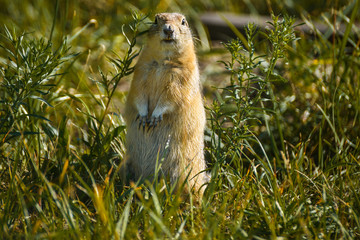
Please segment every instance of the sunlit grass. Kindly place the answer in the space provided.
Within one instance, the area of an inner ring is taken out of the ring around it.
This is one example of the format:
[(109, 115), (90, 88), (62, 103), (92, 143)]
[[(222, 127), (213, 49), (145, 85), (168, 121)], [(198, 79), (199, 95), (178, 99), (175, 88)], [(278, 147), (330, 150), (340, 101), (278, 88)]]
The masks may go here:
[[(184, 196), (163, 178), (152, 182), (145, 180), (127, 185), (123, 183), (121, 169), (125, 151), (124, 144), (126, 129), (121, 115), (123, 100), (126, 93), (119, 90), (129, 80), (149, 18), (139, 13), (130, 14), (131, 7), (126, 3), (122, 14), (100, 17), (100, 13), (110, 11), (106, 6), (94, 8), (94, 16), (84, 17), (87, 13), (79, 7), (80, 2), (60, 1), (58, 6), (46, 1), (24, 2), (17, 11), (24, 10), (23, 16), (7, 21), (7, 28), (1, 27), (0, 74), (0, 234), (3, 238), (88, 239), (275, 239), (279, 237), (291, 239), (355, 239), (360, 237), (360, 131), (359, 127), (360, 115), (359, 32), (355, 24), (358, 20), (359, 0), (338, 9), (336, 20), (328, 19), (328, 13), (322, 15), (326, 22), (340, 21), (347, 25), (343, 35), (330, 38), (318, 32), (313, 39), (294, 31), (293, 18), (274, 17), (263, 34), (253, 25), (248, 25), (244, 41), (234, 39), (224, 44), (227, 53), (220, 56), (223, 62), (214, 63), (228, 71), (221, 84), (227, 87), (213, 90), (214, 99), (207, 106), (206, 154), (211, 180), (205, 192), (203, 202), (197, 203), (191, 196)], [(44, 3), (40, 16), (47, 24), (27, 28), (39, 10), (35, 5)], [(6, 9), (15, 9), (15, 3), (9, 3)], [(180, 2), (171, 7), (182, 9)], [(304, 23), (311, 25), (311, 21), (304, 17)], [(220, 4), (213, 1), (209, 1), (209, 6)], [(54, 18), (54, 10), (59, 14)]]

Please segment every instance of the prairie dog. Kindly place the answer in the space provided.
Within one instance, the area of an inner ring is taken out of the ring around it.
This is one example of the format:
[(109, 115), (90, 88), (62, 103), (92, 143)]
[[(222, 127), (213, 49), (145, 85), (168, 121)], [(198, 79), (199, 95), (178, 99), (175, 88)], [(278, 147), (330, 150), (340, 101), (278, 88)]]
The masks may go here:
[(126, 165), (127, 171), (133, 178), (150, 177), (154, 175), (157, 160), (163, 159), (160, 172), (170, 179), (172, 183), (177, 180), (181, 183), (186, 182), (185, 187), (187, 191), (193, 191), (196, 195), (201, 197), (208, 178), (205, 172), (206, 166), (204, 158), (204, 144), (205, 112), (203, 104), (199, 76), (198, 65), (191, 31), (184, 16), (178, 13), (160, 13), (155, 16), (155, 20), (149, 29), (147, 43), (144, 47), (136, 65), (126, 104), (124, 117), (127, 125), (127, 156)]

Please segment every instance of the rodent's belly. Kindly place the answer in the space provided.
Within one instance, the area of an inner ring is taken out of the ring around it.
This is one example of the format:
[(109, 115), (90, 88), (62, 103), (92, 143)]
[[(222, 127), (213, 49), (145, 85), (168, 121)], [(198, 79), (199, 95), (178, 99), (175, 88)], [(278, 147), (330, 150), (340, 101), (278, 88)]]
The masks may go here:
[(156, 163), (165, 158), (167, 160), (162, 165), (162, 169), (165, 170), (171, 165), (174, 165), (171, 160), (176, 158), (173, 154), (177, 151), (169, 146), (174, 146), (175, 136), (176, 135), (171, 128), (166, 122), (160, 122), (159, 125), (154, 128), (150, 129), (147, 126), (144, 130), (142, 126), (139, 128), (138, 122), (134, 122), (128, 129), (127, 137), (128, 153), (129, 159), (135, 170), (136, 177), (147, 177), (154, 174)]

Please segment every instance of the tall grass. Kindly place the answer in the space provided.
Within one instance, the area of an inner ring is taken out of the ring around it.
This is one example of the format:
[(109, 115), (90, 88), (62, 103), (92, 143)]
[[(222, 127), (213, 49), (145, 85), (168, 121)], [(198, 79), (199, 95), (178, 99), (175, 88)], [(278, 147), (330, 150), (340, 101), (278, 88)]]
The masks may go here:
[[(100, 47), (83, 50), (84, 34), (98, 23), (94, 20), (85, 22), (83, 27), (70, 32), (65, 39), (56, 30), (56, 21), (62, 21), (62, 16), (55, 18), (54, 33), (39, 38), (37, 33), (23, 33), (10, 27), (2, 29), (0, 69), (0, 236), (5, 239), (15, 238), (78, 239), (192, 239), (196, 238), (213, 239), (355, 239), (360, 237), (359, 169), (360, 165), (359, 113), (360, 107), (359, 32), (355, 24), (360, 3), (354, 0), (345, 9), (345, 13), (338, 11), (336, 17), (325, 21), (334, 25), (343, 22), (347, 26), (343, 35), (326, 36), (315, 30), (316, 36), (311, 39), (296, 32), (293, 18), (274, 16), (265, 32), (260, 32), (254, 24), (248, 24), (244, 42), (236, 39), (224, 44), (228, 58), (219, 63), (228, 73), (224, 89), (214, 89), (215, 99), (207, 106), (208, 118), (206, 153), (211, 180), (200, 203), (193, 202), (191, 197), (185, 198), (163, 179), (153, 182), (144, 181), (127, 185), (122, 182), (120, 170), (124, 155), (124, 138), (126, 130), (121, 114), (121, 102), (124, 94), (119, 90), (133, 71), (134, 60), (139, 52), (137, 44), (149, 19), (137, 13), (128, 16), (120, 35), (114, 38), (113, 48), (119, 50), (104, 62), (92, 54), (104, 55)], [(89, 46), (98, 40), (108, 46), (104, 38), (91, 36)], [(311, 27), (311, 22), (303, 15), (303, 21)]]

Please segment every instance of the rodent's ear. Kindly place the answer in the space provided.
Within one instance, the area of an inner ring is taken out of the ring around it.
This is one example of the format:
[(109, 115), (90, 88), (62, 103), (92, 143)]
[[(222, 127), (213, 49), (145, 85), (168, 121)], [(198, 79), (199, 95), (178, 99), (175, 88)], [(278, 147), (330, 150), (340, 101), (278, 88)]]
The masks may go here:
[(155, 16), (154, 24), (158, 24), (158, 16)]

